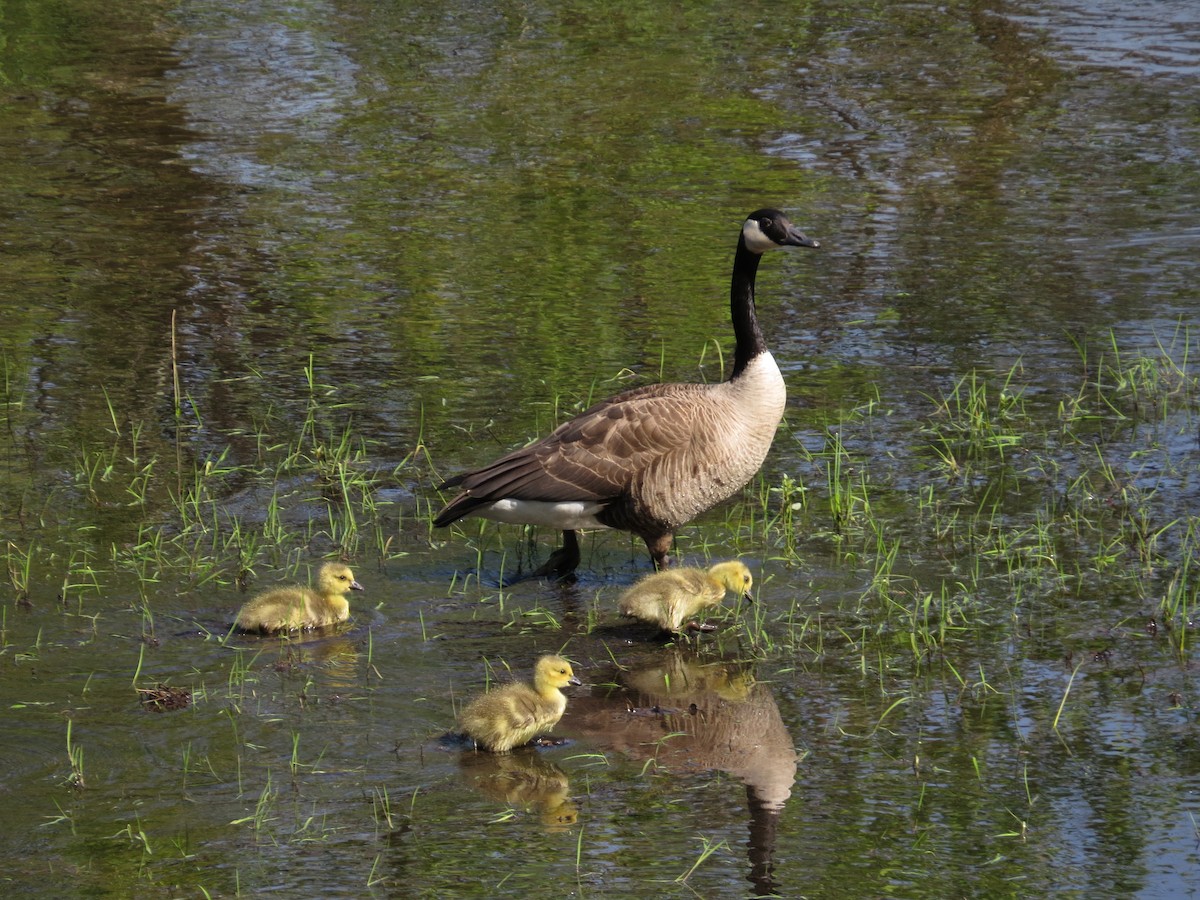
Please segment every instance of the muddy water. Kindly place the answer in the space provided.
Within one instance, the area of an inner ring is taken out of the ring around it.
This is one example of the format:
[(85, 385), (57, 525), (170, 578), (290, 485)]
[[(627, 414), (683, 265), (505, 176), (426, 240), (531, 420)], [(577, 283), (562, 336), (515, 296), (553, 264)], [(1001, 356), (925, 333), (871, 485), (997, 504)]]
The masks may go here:
[[(0, 589), (0, 821), (9, 889), (23, 895), (224, 896), (259, 890), (325, 896), (1178, 896), (1195, 890), (1200, 779), (1193, 638), (1196, 472), (1197, 48), (1200, 18), (1188, 2), (822, 3), (663, 8), (656, 4), (90, 3), (10, 3), (0, 53), (4, 406), (0, 490), (7, 581)], [(763, 261), (759, 312), (789, 384), (790, 410), (759, 483), (678, 536), (689, 563), (740, 555), (757, 571), (759, 603), (734, 609), (698, 649), (666, 648), (615, 619), (615, 596), (647, 567), (643, 549), (622, 535), (589, 536), (578, 582), (498, 589), (498, 575), (546, 554), (555, 537), (490, 526), (431, 532), (436, 480), (540, 434), (594, 396), (655, 379), (717, 380), (731, 347), (724, 296), (740, 218), (762, 204), (782, 205), (823, 247)], [(440, 740), (462, 699), (551, 649), (570, 655), (582, 676), (555, 747), (482, 760)], [(299, 642), (225, 635), (249, 590), (306, 577), (328, 555), (345, 555), (366, 587), (345, 630)]]

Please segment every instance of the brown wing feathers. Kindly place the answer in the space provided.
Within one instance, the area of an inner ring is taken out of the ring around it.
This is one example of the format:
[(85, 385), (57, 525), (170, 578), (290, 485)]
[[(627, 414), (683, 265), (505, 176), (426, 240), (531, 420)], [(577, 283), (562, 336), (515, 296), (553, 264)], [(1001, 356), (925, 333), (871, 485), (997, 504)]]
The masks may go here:
[(686, 452), (691, 439), (696, 411), (693, 401), (700, 385), (648, 385), (600, 402), (539, 441), (515, 451), (478, 470), (447, 480), (441, 487), (462, 487), (462, 491), (434, 520), (435, 527), (449, 524), (483, 505), (504, 498), (523, 500), (612, 502), (624, 495), (639, 476), (668, 454)]

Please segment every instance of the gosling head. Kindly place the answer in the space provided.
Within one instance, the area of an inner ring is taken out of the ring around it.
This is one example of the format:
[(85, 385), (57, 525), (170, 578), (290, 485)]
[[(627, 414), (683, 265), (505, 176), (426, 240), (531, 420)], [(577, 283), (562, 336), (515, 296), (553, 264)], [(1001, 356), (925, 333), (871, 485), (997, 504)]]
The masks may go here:
[(752, 601), (751, 589), (753, 582), (752, 574), (747, 566), (740, 561), (735, 560), (716, 564), (709, 571), (711, 576), (731, 591)]
[(535, 667), (535, 684), (550, 689), (560, 689), (568, 685), (578, 685), (582, 682), (575, 676), (570, 663), (561, 656), (553, 655), (545, 655), (538, 660)]
[(762, 254), (768, 250), (791, 246), (814, 248), (819, 247), (819, 242), (809, 238), (791, 223), (784, 213), (777, 209), (765, 208), (751, 213), (744, 223), (742, 230), (742, 240), (747, 249), (757, 254)]
[(350, 591), (360, 591), (365, 589), (355, 580), (352, 570), (344, 564), (332, 562), (327, 562), (321, 566), (317, 578), (318, 589), (321, 594), (327, 596), (341, 596)]

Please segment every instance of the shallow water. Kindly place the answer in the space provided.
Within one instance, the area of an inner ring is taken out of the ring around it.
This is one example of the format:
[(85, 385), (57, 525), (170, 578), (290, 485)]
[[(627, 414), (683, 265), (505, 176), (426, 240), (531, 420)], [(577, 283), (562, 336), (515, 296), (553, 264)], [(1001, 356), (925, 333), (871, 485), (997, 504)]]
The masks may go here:
[[(223, 896), (267, 890), (321, 896), (1195, 896), (1200, 775), (1194, 640), (1197, 447), (1195, 359), (1200, 21), (1188, 2), (645, 4), (123, 3), (9, 3), (0, 43), (0, 171), (5, 411), (0, 471), (6, 582), (0, 589), (0, 822), (9, 891), (26, 896)], [(731, 349), (726, 300), (730, 256), (742, 216), (765, 203), (782, 206), (822, 247), (763, 260), (758, 312), (789, 385), (789, 412), (758, 483), (679, 534), (677, 552), (691, 564), (740, 555), (756, 570), (757, 604), (733, 606), (696, 648), (665, 647), (615, 618), (616, 596), (648, 567), (643, 549), (625, 535), (588, 535), (576, 584), (498, 586), (500, 575), (543, 558), (556, 536), (490, 525), (431, 531), (437, 481), (542, 433), (593, 398), (655, 379), (718, 380)], [(561, 649), (582, 674), (553, 747), (482, 759), (443, 739), (463, 698)], [(347, 629), (296, 641), (225, 635), (248, 591), (307, 576), (328, 555), (344, 555), (366, 587)], [(157, 686), (190, 691), (186, 708), (154, 711)]]

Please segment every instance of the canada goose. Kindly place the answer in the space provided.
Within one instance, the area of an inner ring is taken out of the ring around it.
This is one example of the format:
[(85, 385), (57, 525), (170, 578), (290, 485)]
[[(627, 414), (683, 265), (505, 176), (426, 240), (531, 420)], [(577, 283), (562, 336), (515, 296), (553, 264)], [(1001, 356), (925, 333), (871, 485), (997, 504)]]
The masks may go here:
[(776, 209), (760, 209), (747, 217), (740, 231), (731, 278), (731, 317), (737, 345), (730, 379), (717, 384), (677, 383), (648, 385), (628, 390), (592, 406), (539, 441), (510, 453), (480, 469), (456, 476), (439, 486), (462, 488), (433, 521), (443, 527), (471, 515), (514, 524), (549, 526), (563, 530), (564, 543), (534, 575), (568, 576), (580, 563), (576, 529), (607, 528), (630, 531), (644, 539), (656, 569), (665, 568), (676, 529), (740, 490), (762, 466), (782, 416), (786, 397), (784, 381), (757, 322), (754, 295), (756, 273), (763, 252), (781, 247), (818, 247)]
[[(618, 604), (621, 614), (657, 625), (663, 630), (674, 633), (681, 632), (684, 621), (705, 609), (718, 605), (725, 598), (727, 590), (732, 590), (743, 596), (749, 597), (753, 581), (750, 570), (741, 561), (729, 561), (716, 564), (707, 570), (685, 567), (669, 569), (648, 575), (628, 589), (621, 597)], [(701, 625), (693, 621), (687, 626), (693, 630), (712, 630), (712, 626)]]
[(567, 699), (560, 689), (570, 684), (582, 683), (575, 677), (570, 662), (559, 656), (547, 655), (540, 658), (535, 665), (532, 687), (525, 683), (515, 683), (496, 688), (473, 700), (460, 714), (460, 723), (467, 735), (481, 748), (495, 752), (505, 752), (528, 742), (540, 732), (552, 729), (565, 712)]
[(345, 620), (349, 614), (349, 605), (345, 595), (352, 590), (363, 590), (348, 566), (328, 561), (319, 568), (315, 589), (298, 585), (273, 589), (260, 594), (246, 603), (238, 614), (236, 622), (238, 628), (244, 631), (257, 631), (269, 633), (285, 630), (311, 629), (328, 626)]

